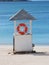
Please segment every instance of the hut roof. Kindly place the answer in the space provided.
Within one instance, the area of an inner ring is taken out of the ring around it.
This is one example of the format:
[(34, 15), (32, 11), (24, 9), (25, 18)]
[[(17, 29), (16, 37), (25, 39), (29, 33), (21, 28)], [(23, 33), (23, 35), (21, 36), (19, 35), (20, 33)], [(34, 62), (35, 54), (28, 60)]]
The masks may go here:
[(10, 20), (35, 20), (35, 18), (26, 11), (23, 9), (21, 10), (14, 15), (10, 17)]

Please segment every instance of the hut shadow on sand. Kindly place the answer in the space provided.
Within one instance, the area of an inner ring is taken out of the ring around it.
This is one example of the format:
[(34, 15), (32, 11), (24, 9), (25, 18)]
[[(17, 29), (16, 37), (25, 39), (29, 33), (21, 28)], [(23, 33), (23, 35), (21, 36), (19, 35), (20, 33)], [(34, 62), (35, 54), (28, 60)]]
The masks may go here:
[(49, 56), (49, 52), (39, 52), (34, 51), (30, 52), (20, 52), (14, 53), (10, 52), (12, 53), (9, 52), (8, 54), (14, 55), (18, 55), (16, 54), (21, 55), (25, 55), (25, 54), (29, 55), (40, 56)]
[(39, 52), (33, 51), (35, 52), (25, 52), (19, 53), (21, 52), (13, 54), (15, 55), (16, 54), (21, 55), (19, 54), (24, 55), (25, 54), (37, 56), (49, 56), (49, 53), (47, 52)]
[(35, 56), (49, 56), (49, 52), (37, 52), (32, 54)]

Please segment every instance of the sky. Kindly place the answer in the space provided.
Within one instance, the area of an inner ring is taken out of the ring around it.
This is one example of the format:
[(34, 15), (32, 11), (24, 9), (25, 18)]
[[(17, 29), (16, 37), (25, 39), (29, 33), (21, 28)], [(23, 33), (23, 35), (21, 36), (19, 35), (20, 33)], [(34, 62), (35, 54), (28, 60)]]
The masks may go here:
[(10, 18), (10, 17), (21, 9), (23, 8), (32, 15), (36, 18), (38, 19), (32, 22), (34, 23), (31, 25), (33, 25), (32, 28), (32, 32), (33, 36), (32, 34), (33, 39), (32, 37), (33, 43), (38, 44), (36, 43), (40, 44), (44, 44), (48, 45), (49, 43), (49, 2), (23, 2), (25, 3), (21, 2), (22, 3), (18, 2), (11, 2), (13, 3), (9, 2), (4, 2), (6, 3), (0, 2), (0, 44), (12, 44), (13, 43), (13, 39), (14, 27), (14, 23), (8, 19)]
[(49, 0), (0, 0), (1, 1), (49, 1)]
[(49, 1), (49, 0), (29, 0), (32, 1)]

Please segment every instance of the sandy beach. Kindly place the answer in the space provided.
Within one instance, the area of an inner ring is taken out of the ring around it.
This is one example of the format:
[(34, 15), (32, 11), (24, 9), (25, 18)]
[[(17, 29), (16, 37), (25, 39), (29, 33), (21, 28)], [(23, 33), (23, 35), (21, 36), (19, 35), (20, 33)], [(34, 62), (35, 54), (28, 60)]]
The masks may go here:
[[(12, 45), (0, 45), (0, 65), (49, 65), (49, 46), (35, 46), (34, 50), (36, 50), (36, 53), (31, 53), (33, 54), (29, 53), (31, 54), (15, 54), (15, 56), (12, 52)], [(10, 52), (12, 54), (7, 54)]]

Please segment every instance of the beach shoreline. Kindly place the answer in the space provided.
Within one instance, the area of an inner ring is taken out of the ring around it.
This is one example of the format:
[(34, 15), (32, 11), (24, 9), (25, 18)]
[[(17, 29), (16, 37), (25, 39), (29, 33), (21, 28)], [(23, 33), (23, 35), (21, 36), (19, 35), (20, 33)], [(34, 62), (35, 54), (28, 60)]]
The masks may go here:
[[(0, 65), (49, 65), (49, 46), (35, 46), (34, 50), (38, 53), (23, 54), (15, 54), (15, 56), (12, 52), (13, 52), (13, 46), (11, 45), (0, 45)], [(10, 51), (11, 53), (12, 54), (8, 54)]]

